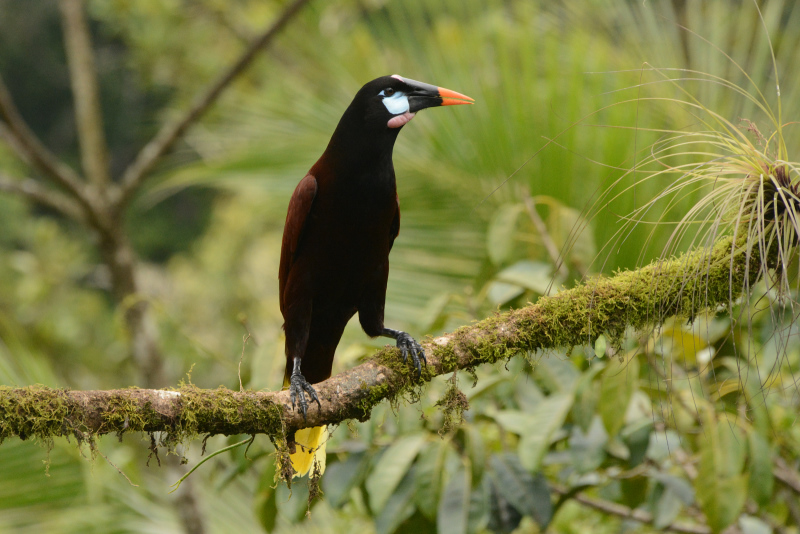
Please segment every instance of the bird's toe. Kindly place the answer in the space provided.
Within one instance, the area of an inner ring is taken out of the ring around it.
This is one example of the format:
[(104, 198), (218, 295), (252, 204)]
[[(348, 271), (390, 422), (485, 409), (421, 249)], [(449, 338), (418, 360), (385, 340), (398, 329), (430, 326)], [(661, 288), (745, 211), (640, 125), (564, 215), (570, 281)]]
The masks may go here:
[(421, 376), (421, 361), (427, 365), (424, 350), (418, 342), (408, 334), (404, 332), (400, 332), (397, 338), (397, 346), (401, 349), (401, 353), (403, 357), (403, 362), (406, 363), (409, 355), (410, 355), (413, 364), (418, 372), (418, 377)]
[(293, 374), (291, 378), (290, 387), (290, 399), (294, 410), (298, 404), (305, 420), (306, 418), (309, 400), (316, 401), (319, 407), (322, 408), (316, 392), (312, 385), (308, 383), (306, 379), (300, 374)]

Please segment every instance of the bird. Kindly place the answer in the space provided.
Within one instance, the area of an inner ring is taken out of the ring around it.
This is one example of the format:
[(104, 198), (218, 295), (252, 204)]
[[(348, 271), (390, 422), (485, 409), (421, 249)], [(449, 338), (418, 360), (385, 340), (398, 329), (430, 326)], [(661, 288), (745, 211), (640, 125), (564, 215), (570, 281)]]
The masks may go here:
[[(335, 351), (348, 321), (357, 313), (364, 332), (371, 337), (383, 336), (394, 339), (405, 364), (409, 356), (419, 375), (422, 361), (427, 364), (422, 346), (406, 332), (384, 326), (384, 311), (389, 265), (389, 254), (400, 227), (400, 212), (392, 157), (394, 144), (400, 131), (423, 108), (474, 103), (474, 99), (451, 90), (396, 75), (375, 78), (361, 87), (343, 114), (324, 152), (296, 187), (289, 203), (282, 241), (279, 269), (279, 303), (284, 322), (286, 363), (283, 388), (288, 388), (293, 409), (300, 409), (305, 419), (309, 404), (320, 403), (314, 385), (330, 377)], [(323, 473), (325, 466), (325, 446), (328, 436), (326, 426), (300, 429), (294, 435), (294, 452), (290, 454), (295, 476), (306, 475), (314, 465), (314, 473)]]

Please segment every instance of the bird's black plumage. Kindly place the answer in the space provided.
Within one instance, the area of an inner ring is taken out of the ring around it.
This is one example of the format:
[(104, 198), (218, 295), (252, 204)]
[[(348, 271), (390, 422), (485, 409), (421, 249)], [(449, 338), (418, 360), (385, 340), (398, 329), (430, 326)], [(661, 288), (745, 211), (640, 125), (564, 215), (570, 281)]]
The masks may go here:
[(279, 275), (280, 304), (286, 336), (286, 354), (285, 385), (289, 385), (293, 404), (297, 401), (305, 414), (309, 401), (318, 400), (312, 385), (330, 377), (335, 349), (350, 318), (358, 311), (361, 327), (370, 337), (383, 336), (394, 338), (406, 358), (409, 354), (419, 370), (425, 354), (421, 347), (408, 333), (385, 328), (384, 308), (389, 266), (389, 254), (400, 227), (400, 215), (392, 156), (393, 147), (400, 130), (422, 108), (471, 102), (469, 98), (448, 90), (396, 76), (384, 76), (365, 84), (357, 93), (340, 120), (324, 153), (298, 185), (289, 204), (282, 245)]

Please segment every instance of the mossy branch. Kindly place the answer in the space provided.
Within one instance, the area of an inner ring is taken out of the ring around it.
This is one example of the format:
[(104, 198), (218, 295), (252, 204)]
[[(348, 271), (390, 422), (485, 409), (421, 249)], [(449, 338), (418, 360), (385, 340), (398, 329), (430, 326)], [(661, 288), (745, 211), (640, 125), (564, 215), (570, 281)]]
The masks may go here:
[(206, 391), (189, 385), (175, 390), (129, 389), (105, 391), (74, 391), (36, 386), (21, 388), (0, 387), (0, 439), (13, 436), (50, 440), (58, 436), (136, 432), (167, 432), (168, 442), (176, 443), (203, 434), (266, 434), (282, 443), (300, 427), (334, 424), (350, 419), (367, 420), (373, 407), (384, 399), (392, 398), (441, 374), (510, 358), (521, 353), (593, 343), (600, 333), (619, 343), (627, 328), (647, 329), (674, 315), (691, 318), (707, 310), (727, 307), (761, 277), (765, 266), (756, 250), (749, 250), (726, 237), (709, 250), (698, 250), (674, 259), (656, 262), (637, 271), (626, 271), (609, 278), (596, 278), (518, 310), (501, 313), (424, 343), (429, 362), (419, 378), (413, 367), (401, 363), (398, 349), (386, 347), (364, 363), (315, 386), (322, 405), (310, 407), (307, 419), (291, 408), (288, 392), (239, 392), (221, 388)]

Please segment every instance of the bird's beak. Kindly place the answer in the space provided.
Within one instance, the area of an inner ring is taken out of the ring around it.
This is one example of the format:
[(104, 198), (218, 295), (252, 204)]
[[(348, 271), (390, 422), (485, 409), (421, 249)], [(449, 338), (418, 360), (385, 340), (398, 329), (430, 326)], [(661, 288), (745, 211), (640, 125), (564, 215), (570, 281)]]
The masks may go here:
[(401, 78), (396, 75), (394, 77), (399, 78), (407, 84), (411, 89), (407, 94), (409, 105), (409, 111), (413, 113), (426, 108), (440, 106), (467, 104), (474, 104), (474, 99), (454, 91), (429, 84), (405, 78)]

